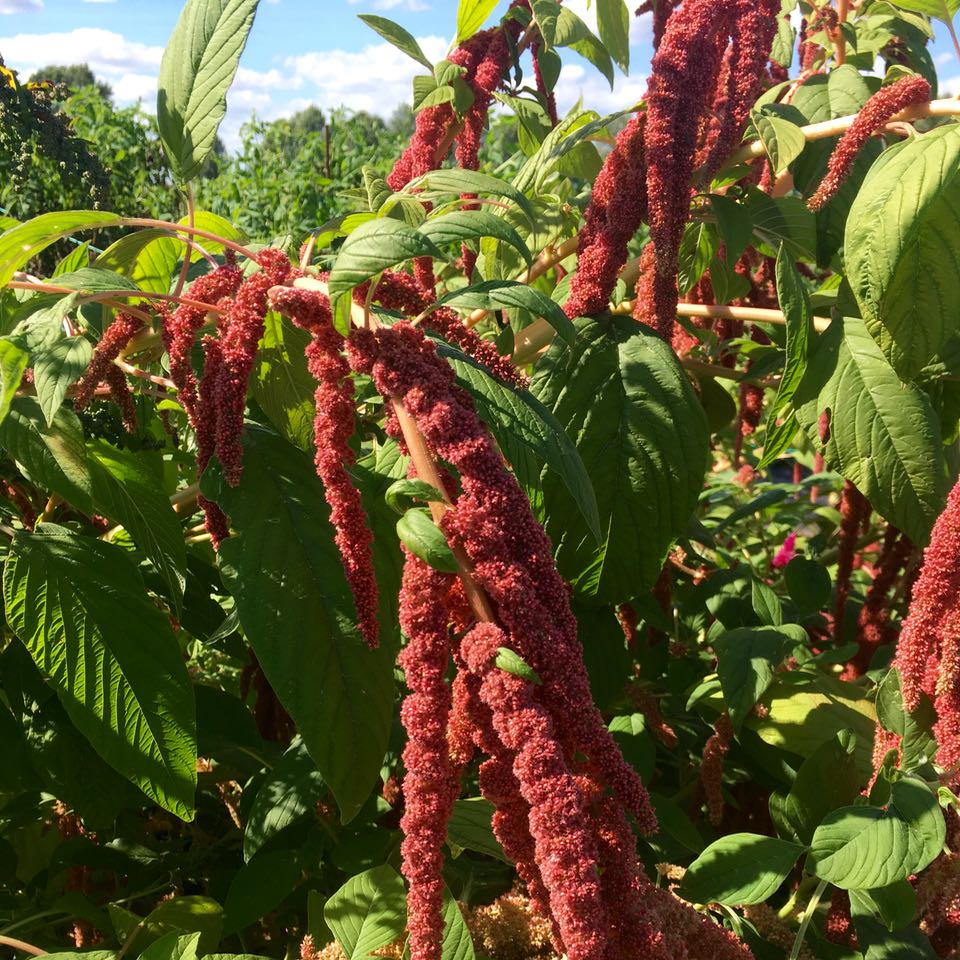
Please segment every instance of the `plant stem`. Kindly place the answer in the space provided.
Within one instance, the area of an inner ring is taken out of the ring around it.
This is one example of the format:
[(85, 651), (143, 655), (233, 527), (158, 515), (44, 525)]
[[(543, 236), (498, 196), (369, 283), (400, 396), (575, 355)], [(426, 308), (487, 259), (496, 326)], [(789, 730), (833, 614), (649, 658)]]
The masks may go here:
[(838, 25), (835, 32), (834, 40), (836, 52), (836, 62), (839, 66), (845, 63), (845, 37), (843, 31), (843, 26), (847, 19), (849, 5), (848, 0), (837, 0)]
[(207, 231), (184, 225), (162, 220), (149, 218), (123, 218), (120, 225), (129, 226), (149, 227), (166, 230), (175, 234), (183, 234), (200, 237), (217, 243), (233, 251), (250, 260), (256, 260), (256, 254), (242, 245)]
[(149, 382), (169, 390), (176, 390), (176, 384), (170, 379), (151, 374), (123, 360), (118, 358), (114, 362), (122, 371), (128, 375), (149, 381)]
[[(185, 242), (185, 246), (182, 266), (174, 292), (174, 297), (179, 297), (186, 283), (194, 248), (189, 235)], [(195, 206), (192, 186), (187, 184), (187, 212), (188, 226), (192, 229), (195, 225)]]
[(42, 956), (47, 954), (47, 951), (21, 940), (3, 935), (0, 935), (0, 945), (8, 946), (35, 956)]
[(806, 932), (822, 896), (827, 886), (827, 881), (821, 880), (814, 891), (803, 913), (797, 933), (788, 960), (798, 960), (799, 954), (802, 947)]
[(946, 19), (946, 25), (951, 38), (954, 50), (959, 63), (960, 61), (960, 40), (959, 40), (951, 18)]

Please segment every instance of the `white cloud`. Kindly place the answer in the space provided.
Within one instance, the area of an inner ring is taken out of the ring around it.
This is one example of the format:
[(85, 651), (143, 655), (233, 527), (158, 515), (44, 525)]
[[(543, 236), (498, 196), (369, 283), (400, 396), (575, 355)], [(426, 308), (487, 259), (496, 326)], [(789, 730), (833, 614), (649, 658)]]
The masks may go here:
[[(380, 11), (385, 11), (398, 9), (411, 12), (420, 12), (430, 9), (429, 4), (421, 0), (373, 0), (372, 5), (373, 9)], [(370, 2), (370, 0), (349, 0), (350, 5), (355, 5), (364, 2)]]
[(608, 81), (591, 66), (587, 67), (575, 63), (563, 65), (555, 90), (558, 108), (562, 114), (581, 99), (585, 108), (596, 110), (602, 115), (619, 111), (630, 107), (642, 97), (646, 90), (646, 78), (642, 75), (626, 77), (619, 74), (615, 77), (614, 87), (611, 91)]
[[(410, 99), (412, 78), (424, 69), (389, 43), (370, 44), (361, 51), (331, 50), (284, 58), (283, 65), (292, 75), (292, 86), (310, 96), (310, 101), (323, 108), (342, 106), (356, 110), (364, 110), (387, 116), (397, 105)], [(417, 38), (427, 57), (433, 62), (442, 58), (448, 49), (448, 42), (440, 36), (428, 36)]]
[(109, 30), (98, 28), (79, 28), (68, 32), (23, 33), (8, 37), (0, 37), (0, 49), (8, 51), (9, 65), (25, 74), (49, 63), (87, 63), (96, 75), (101, 76), (109, 82), (125, 73), (143, 73), (149, 71), (156, 75), (164, 48), (125, 39), (122, 35)]
[(17, 14), (38, 12), (43, 9), (44, 5), (43, 0), (0, 0), (0, 14)]

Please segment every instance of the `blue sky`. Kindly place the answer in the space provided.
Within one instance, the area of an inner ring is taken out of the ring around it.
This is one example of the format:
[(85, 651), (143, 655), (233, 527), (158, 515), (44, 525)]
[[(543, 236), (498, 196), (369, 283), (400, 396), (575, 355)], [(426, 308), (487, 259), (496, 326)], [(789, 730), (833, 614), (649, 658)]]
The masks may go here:
[[(423, 68), (384, 42), (357, 18), (358, 13), (375, 13), (396, 20), (417, 37), (428, 56), (435, 61), (444, 55), (455, 28), (457, 0), (262, 0), (236, 80), (228, 98), (228, 113), (221, 132), (229, 147), (236, 144), (240, 125), (254, 112), (264, 120), (289, 115), (311, 103), (327, 109), (341, 105), (388, 115), (398, 104), (410, 98), (412, 77)], [(154, 110), (157, 71), (164, 45), (180, 13), (180, 0), (0, 0), (0, 51), (8, 66), (26, 75), (45, 64), (85, 62), (114, 88), (115, 100), (122, 105), (142, 100), (145, 109)], [(558, 89), (559, 106), (565, 110), (581, 97), (587, 106), (608, 113), (634, 102), (643, 94), (651, 50), (649, 17), (634, 18), (631, 28), (631, 76), (618, 75), (614, 91), (592, 66), (566, 52)], [(940, 24), (934, 50), (944, 90), (960, 89), (960, 70)], [(565, 0), (567, 5), (595, 27), (595, 17), (588, 0)], [(490, 20), (506, 9), (508, 0), (502, 0)]]

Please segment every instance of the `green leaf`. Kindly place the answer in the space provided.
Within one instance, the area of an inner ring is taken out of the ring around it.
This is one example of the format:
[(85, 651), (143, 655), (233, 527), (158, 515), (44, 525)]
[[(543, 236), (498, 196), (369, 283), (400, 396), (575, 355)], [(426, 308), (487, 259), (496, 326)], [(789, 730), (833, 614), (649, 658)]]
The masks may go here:
[(960, 329), (954, 305), (960, 300), (960, 258), (950, 241), (960, 228), (960, 124), (948, 123), (887, 151), (871, 169), (849, 212), (844, 244), (847, 275), (867, 328), (892, 366), (905, 381), (915, 376), (951, 335)]
[(0, 426), (0, 445), (19, 463), (31, 480), (46, 489), (56, 493), (88, 516), (93, 512), (92, 493), (93, 483), (87, 458), (82, 430), (79, 420), (73, 411), (63, 407), (57, 410), (52, 423), (48, 427), (37, 399), (30, 397), (18, 397), (12, 401), (8, 415)]
[(501, 197), (516, 204), (532, 223), (537, 217), (529, 199), (516, 187), (501, 179), (482, 172), (455, 168), (450, 168), (431, 171), (411, 181), (404, 189), (405, 193), (467, 194), (487, 194)]
[(123, 549), (102, 541), (76, 535), (54, 524), (45, 524), (36, 534), (16, 533), (4, 569), (3, 588), (8, 622), (44, 674), (50, 678), (72, 721), (108, 763), (138, 786), (147, 796), (182, 819), (193, 819), (196, 778), (196, 734), (193, 695), (186, 668), (166, 616), (150, 601), (135, 566)]
[(771, 813), (779, 833), (789, 839), (802, 844), (809, 844), (820, 821), (834, 810), (855, 800), (864, 784), (853, 757), (851, 737), (844, 732), (822, 744), (801, 765), (787, 795), (772, 793), (769, 802)]
[(483, 237), (493, 237), (502, 242), (508, 243), (520, 253), (529, 268), (532, 264), (532, 257), (526, 244), (514, 228), (505, 220), (485, 210), (458, 210), (443, 215), (427, 219), (419, 228), (419, 232), (439, 247), (443, 244), (479, 239)]
[(806, 371), (810, 343), (813, 336), (812, 309), (809, 296), (792, 259), (781, 245), (776, 264), (777, 297), (785, 317), (786, 329), (786, 361), (775, 399), (767, 414), (764, 441), (764, 451), (758, 469), (764, 469), (789, 447), (797, 431), (797, 420), (792, 408), (794, 397)]
[(652, 586), (675, 539), (686, 530), (698, 499), (707, 465), (708, 428), (706, 418), (687, 377), (669, 346), (626, 316), (576, 319), (578, 337), (572, 348), (556, 341), (536, 368), (530, 392), (552, 410), (576, 446), (596, 492), (602, 537), (599, 548), (591, 539), (588, 526), (574, 511), (568, 491), (553, 470), (544, 471), (542, 482), (546, 528), (554, 544), (560, 571), (582, 594), (601, 602), (619, 602), (640, 595)]
[[(296, 724), (306, 747), (336, 798), (345, 822), (357, 814), (378, 777), (390, 731), (393, 696), (393, 610), (387, 590), (381, 600), (381, 648), (369, 651), (358, 633), (354, 604), (334, 539), (324, 492), (310, 458), (264, 427), (248, 425), (244, 432), (244, 482), (239, 488), (228, 487), (218, 469), (208, 468), (201, 483), (204, 495), (216, 500), (228, 514), (237, 533), (222, 544), (218, 559), (227, 587), (235, 599), (241, 623), (271, 685)], [(264, 576), (269, 570), (283, 571), (283, 577)]]
[(732, 906), (762, 903), (776, 891), (789, 874), (804, 848), (788, 841), (747, 833), (736, 833), (721, 838), (708, 846), (688, 868), (679, 889), (680, 896), (693, 903), (706, 903), (715, 902)]
[(191, 181), (199, 174), (214, 146), (218, 129), (226, 111), (226, 94), (232, 83), (253, 22), (259, 0), (187, 0), (162, 57), (158, 82), (157, 120), (160, 138), (174, 174), (181, 182)]
[(222, 934), (222, 909), (216, 901), (209, 897), (198, 895), (176, 896), (160, 903), (144, 920), (144, 927), (157, 926), (181, 930), (189, 933), (196, 932), (201, 935), (197, 945), (198, 954), (203, 955), (218, 944)]
[(301, 877), (300, 858), (296, 850), (284, 849), (267, 849), (259, 852), (234, 873), (227, 892), (224, 905), (224, 935), (229, 936), (254, 922), (279, 907), (293, 891)]
[(887, 926), (872, 915), (876, 910), (871, 900), (860, 891), (850, 891), (851, 913), (858, 941), (858, 946), (864, 960), (937, 960), (938, 955), (934, 950), (928, 938), (914, 925), (892, 933)]
[(544, 48), (549, 51), (555, 44), (557, 25), (561, 7), (555, 0), (532, 0), (531, 4), (535, 20), (544, 42)]
[(316, 405), (314, 395), (318, 384), (307, 368), (305, 350), (311, 340), (310, 334), (275, 312), (268, 310), (264, 323), (264, 333), (255, 361), (252, 382), (252, 395), (272, 424), (292, 443), (303, 450), (309, 450), (313, 441), (313, 433)]
[(457, 19), (456, 43), (460, 44), (465, 40), (469, 38), (479, 31), (493, 10), (497, 6), (498, 0), (459, 0)]
[(713, 642), (719, 657), (717, 670), (726, 703), (734, 728), (738, 730), (774, 679), (775, 669), (794, 647), (806, 641), (806, 631), (798, 625), (789, 624), (778, 627), (744, 627), (726, 631)]
[(193, 933), (184, 937), (177, 931), (172, 931), (163, 935), (155, 941), (140, 954), (139, 960), (197, 960), (200, 933)]
[(828, 572), (821, 563), (806, 557), (795, 557), (787, 566), (784, 572), (786, 582), (790, 595), (802, 615), (806, 616), (823, 609), (830, 600), (832, 585)]
[(498, 668), (506, 672), (537, 685), (542, 683), (538, 675), (522, 657), (510, 648), (499, 646), (495, 663)]
[(57, 411), (60, 407), (69, 387), (81, 377), (89, 364), (93, 353), (93, 347), (85, 337), (73, 336), (58, 341), (40, 353), (34, 360), (34, 381), (39, 405), (48, 426), (52, 425)]
[(431, 518), (428, 510), (420, 508), (413, 508), (406, 511), (396, 524), (397, 533), (402, 543), (416, 556), (435, 569), (448, 573), (456, 573), (459, 568), (455, 557), (443, 533)]
[[(128, 276), (139, 288), (146, 291), (165, 294), (169, 292), (172, 275), (180, 254), (182, 243), (170, 235), (169, 231), (157, 228), (149, 228), (124, 235), (112, 244), (98, 256), (93, 265)], [(204, 241), (206, 246), (212, 247), (217, 245)]]
[(322, 777), (301, 740), (290, 746), (273, 768), (258, 790), (249, 811), (243, 837), (244, 861), (249, 861), (260, 849), (285, 828), (315, 813), (317, 803), (323, 798), (326, 788)]
[(751, 605), (761, 624), (767, 626), (780, 626), (783, 622), (783, 608), (780, 599), (772, 588), (761, 580), (753, 579), (751, 583)]
[(546, 320), (568, 344), (576, 339), (576, 330), (573, 323), (558, 304), (535, 288), (523, 283), (507, 280), (489, 280), (455, 290), (437, 300), (438, 305), (459, 307), (466, 309), (522, 309)]
[(90, 230), (119, 225), (122, 219), (119, 215), (98, 211), (60, 211), (41, 215), (11, 228), (0, 234), (0, 287), (4, 287), (13, 278), (13, 274), (39, 253), (58, 240), (78, 230)]
[(554, 414), (527, 390), (519, 390), (494, 378), (478, 361), (450, 347), (441, 344), (437, 354), (450, 360), (457, 375), (458, 383), (471, 394), (481, 419), (487, 425), (519, 480), (534, 497), (540, 486), (541, 473), (545, 468), (560, 482), (568, 493), (595, 543), (601, 540), (600, 521), (596, 498), (589, 474), (575, 446)]
[(895, 733), (901, 738), (900, 750), (902, 755), (901, 770), (908, 771), (932, 761), (936, 756), (937, 744), (931, 732), (937, 716), (933, 706), (926, 694), (921, 694), (920, 704), (913, 712), (907, 712), (902, 699), (899, 669), (890, 669), (877, 689), (876, 702), (878, 721), (885, 730)]
[(89, 250), (90, 242), (86, 241), (81, 243), (77, 242), (72, 251), (68, 254), (58, 263), (53, 272), (54, 277), (69, 273), (86, 266), (90, 264)]
[(867, 891), (857, 891), (856, 896), (870, 905), (882, 919), (889, 932), (904, 927), (914, 918), (916, 910), (916, 893), (909, 880), (900, 880), (888, 886)]
[(407, 478), (403, 478), (393, 482), (385, 492), (385, 500), (388, 505), (399, 514), (404, 514), (410, 506), (410, 501), (417, 500), (425, 502), (438, 502), (444, 500), (444, 494), (435, 487), (423, 480)]
[(718, 228), (724, 243), (727, 262), (733, 264), (742, 254), (753, 235), (753, 223), (749, 212), (744, 205), (727, 196), (711, 194), (709, 198), (712, 211), (716, 219)]
[(362, 224), (348, 236), (341, 247), (328, 280), (328, 287), (331, 300), (336, 299), (384, 270), (416, 257), (431, 257), (442, 258), (442, 254), (430, 240), (417, 230), (398, 220), (379, 218)]
[(94, 504), (97, 510), (126, 529), (135, 543), (153, 564), (166, 586), (167, 595), (173, 602), (174, 608), (179, 614), (186, 581), (187, 554), (180, 522), (162, 486), (162, 464), (158, 461), (152, 471), (151, 462), (145, 452), (135, 453), (120, 450), (99, 439), (92, 442), (88, 449), (92, 471)]
[(459, 905), (451, 894), (449, 890), (444, 890), (443, 908), (444, 930), (441, 946), (441, 960), (474, 960), (475, 953), (470, 932), (461, 912)]
[(455, 801), (452, 812), (447, 824), (448, 840), (458, 847), (485, 854), (505, 862), (510, 863), (492, 829), (492, 818), (495, 808), (491, 802), (481, 797), (474, 797)]
[(814, 832), (806, 868), (820, 878), (846, 890), (885, 887), (922, 870), (941, 852), (946, 835), (944, 819), (936, 798), (926, 785), (916, 780), (905, 779), (892, 783), (891, 801), (886, 809), (869, 806), (854, 806), (842, 808), (828, 815)]
[(60, 276), (57, 281), (58, 285), (68, 287), (84, 294), (105, 292), (116, 290), (128, 290), (139, 293), (140, 289), (131, 279), (113, 271), (96, 266), (88, 266)]
[(349, 960), (365, 960), (374, 950), (391, 942), (404, 932), (406, 924), (406, 894), (403, 879), (391, 866), (383, 865), (354, 876), (329, 898), (324, 908), (324, 918)]
[(750, 715), (744, 726), (754, 731), (767, 743), (805, 758), (810, 756), (824, 743), (844, 730), (856, 735), (855, 756), (858, 769), (868, 780), (873, 771), (872, 754), (873, 735), (876, 723), (876, 713), (863, 688), (820, 673), (808, 675), (799, 672), (779, 675), (760, 701), (768, 708), (765, 716)]
[(424, 66), (429, 70), (433, 71), (433, 66), (422, 50), (414, 36), (401, 26), (386, 18), (368, 14), (362, 14), (358, 17), (372, 29), (388, 42)]
[(761, 109), (752, 111), (751, 118), (776, 175), (785, 172), (789, 166), (803, 151), (806, 144), (805, 137), (798, 126), (772, 112)]
[(620, 67), (624, 74), (628, 74), (630, 57), (629, 46), (629, 35), (630, 15), (625, 0), (597, 0), (597, 21), (600, 38), (613, 59)]
[(892, 0), (893, 4), (902, 9), (926, 15), (940, 20), (949, 25), (960, 6), (960, 0)]
[(825, 334), (820, 337), (810, 355), (807, 371), (793, 399), (798, 419), (814, 447), (820, 448), (819, 417), (826, 410), (830, 416), (830, 437), (823, 451), (826, 462), (859, 488), (880, 515), (900, 528), (917, 544), (926, 544), (933, 522), (942, 510), (946, 496), (946, 474), (937, 418), (925, 393), (914, 384), (903, 384), (859, 319), (846, 318), (834, 322)]
[[(23, 375), (30, 361), (29, 355), (9, 339), (3, 338), (0, 342), (0, 425), (5, 420), (10, 410), (10, 406), (17, 390), (21, 384)], [(40, 371), (35, 369), (35, 375), (39, 381)], [(41, 390), (40, 384), (37, 383), (38, 394)]]

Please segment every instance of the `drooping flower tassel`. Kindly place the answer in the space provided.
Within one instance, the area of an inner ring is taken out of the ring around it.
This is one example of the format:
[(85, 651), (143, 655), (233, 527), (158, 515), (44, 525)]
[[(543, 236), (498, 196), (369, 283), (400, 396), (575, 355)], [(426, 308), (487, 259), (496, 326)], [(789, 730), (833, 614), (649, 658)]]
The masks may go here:
[(861, 528), (865, 525), (870, 516), (871, 508), (870, 503), (850, 481), (845, 481), (839, 509), (841, 516), (835, 594), (834, 619), (834, 637), (838, 643), (842, 641), (846, 607), (850, 589), (850, 579), (857, 550), (857, 543)]
[(850, 173), (860, 151), (874, 133), (880, 129), (898, 113), (910, 106), (928, 102), (931, 95), (930, 82), (918, 75), (910, 75), (882, 88), (869, 99), (835, 147), (828, 161), (827, 173), (814, 194), (807, 201), (808, 209), (815, 211), (821, 209), (833, 198)]
[(939, 747), (937, 760), (944, 767), (950, 769), (960, 762), (960, 561), (960, 481), (951, 491), (945, 509), (934, 525), (929, 546), (925, 549), (922, 569), (913, 590), (912, 600), (899, 639), (894, 664), (900, 671), (902, 696), (906, 709), (912, 711), (919, 705), (921, 693), (926, 693), (933, 701), (938, 717), (933, 731)]
[(84, 409), (89, 403), (97, 386), (102, 382), (107, 382), (113, 394), (117, 382), (112, 370), (118, 371), (123, 379), (122, 372), (115, 366), (114, 362), (128, 342), (144, 325), (142, 318), (120, 311), (105, 331), (96, 346), (87, 370), (78, 382), (74, 396), (74, 408), (79, 411)]
[(401, 719), (409, 737), (402, 756), (406, 771), (403, 783), (404, 809), (401, 826), (404, 836), (401, 847), (403, 873), (408, 882), (407, 906), (410, 960), (440, 960), (443, 941), (443, 846), (446, 841), (447, 823), (459, 789), (451, 762), (447, 741), (447, 727), (451, 704), (450, 690), (444, 678), (450, 653), (448, 618), (444, 600), (453, 577), (435, 570), (410, 553), (406, 553), (400, 599), (400, 624), (408, 642), (398, 657), (409, 690), (401, 709)]

